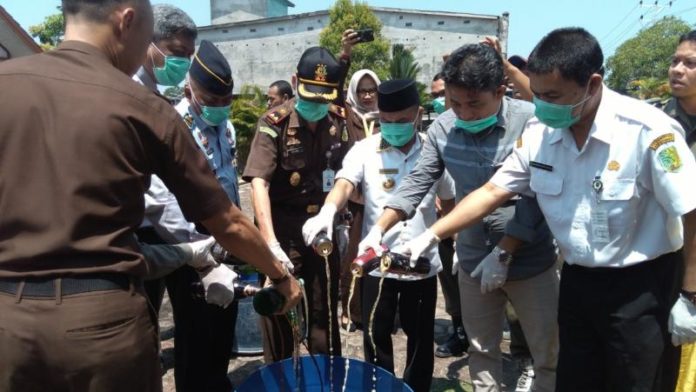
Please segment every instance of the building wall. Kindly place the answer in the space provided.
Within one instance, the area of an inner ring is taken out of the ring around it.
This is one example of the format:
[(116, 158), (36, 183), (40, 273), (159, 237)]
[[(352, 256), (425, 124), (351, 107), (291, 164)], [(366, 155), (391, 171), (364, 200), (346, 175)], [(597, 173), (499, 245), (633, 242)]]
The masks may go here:
[[(202, 27), (199, 32), (199, 39), (207, 39), (213, 41), (227, 58), (232, 66), (236, 91), (244, 84), (254, 84), (265, 87), (274, 81), (280, 79), (290, 80), (300, 56), (304, 50), (319, 43), (319, 34), (329, 21), (328, 11), (319, 11), (311, 13), (217, 26)], [(373, 9), (383, 24), (382, 34), (393, 44), (402, 44), (406, 47), (412, 49), (416, 60), (422, 69), (419, 75), (419, 81), (428, 85), (443, 63), (442, 56), (464, 44), (478, 42), (487, 34), (506, 38), (506, 34), (501, 34), (499, 30), (503, 18), (449, 13), (425, 13), (406, 10), (382, 9)]]
[(22, 56), (29, 55), (37, 53), (37, 48), (28, 46), (17, 34), (17, 32), (7, 23), (4, 20), (0, 19), (0, 45), (8, 51), (11, 58), (16, 58)]

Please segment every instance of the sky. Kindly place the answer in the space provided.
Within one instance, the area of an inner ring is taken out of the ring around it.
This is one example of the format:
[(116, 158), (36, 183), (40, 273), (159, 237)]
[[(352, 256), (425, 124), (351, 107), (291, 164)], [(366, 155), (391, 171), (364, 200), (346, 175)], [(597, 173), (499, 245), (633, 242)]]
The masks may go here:
[[(442, 11), (461, 12), (480, 14), (499, 15), (509, 11), (510, 17), (508, 48), (509, 55), (518, 54), (526, 57), (541, 38), (550, 31), (558, 27), (577, 26), (585, 28), (599, 40), (606, 57), (610, 56), (623, 41), (634, 36), (640, 29), (648, 26), (657, 18), (669, 15), (676, 15), (693, 25), (696, 20), (696, 0), (644, 0), (645, 5), (639, 5), (639, 0), (446, 0), (435, 1), (414, 0), (365, 0), (370, 6)], [(0, 0), (0, 4), (27, 30), (29, 26), (39, 23), (48, 15), (58, 12), (56, 8), (60, 4), (60, 0)], [(189, 14), (199, 26), (210, 25), (210, 0), (151, 0), (152, 3), (168, 3), (178, 6)], [(315, 11), (327, 8), (332, 0), (290, 0), (296, 5), (288, 11), (293, 14)]]

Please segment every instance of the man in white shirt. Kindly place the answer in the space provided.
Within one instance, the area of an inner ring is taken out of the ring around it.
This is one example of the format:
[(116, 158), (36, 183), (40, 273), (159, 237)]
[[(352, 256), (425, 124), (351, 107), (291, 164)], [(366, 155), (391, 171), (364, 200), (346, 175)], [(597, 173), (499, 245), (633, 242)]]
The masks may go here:
[[(674, 391), (675, 375), (662, 367), (673, 353), (668, 330), (669, 310), (676, 301), (680, 263), (685, 259), (686, 273), (681, 286), (684, 291), (696, 291), (696, 254), (692, 251), (696, 237), (696, 189), (692, 183), (696, 173), (696, 163), (683, 138), (681, 126), (658, 109), (609, 90), (602, 83), (603, 54), (596, 39), (582, 28), (557, 29), (544, 37), (531, 54), (528, 67), (536, 111), (512, 154), (489, 182), (462, 200), (452, 212), (406, 246), (415, 258), (439, 240), (471, 224), (517, 193), (536, 195), (540, 207), (565, 259), (560, 288), (559, 311), (560, 348), (556, 391)], [(696, 340), (696, 334), (679, 328), (689, 320), (674, 305), (670, 329), (684, 342)]]
[[(415, 125), (420, 121), (422, 110), (419, 105), (419, 97), (414, 80), (392, 80), (382, 83), (378, 88), (378, 104), (380, 112), (381, 133), (370, 137), (355, 144), (344, 158), (342, 169), (336, 174), (336, 182), (319, 214), (307, 221), (303, 227), (303, 234), (306, 244), (311, 243), (319, 232), (324, 232), (331, 236), (336, 211), (342, 209), (355, 188), (360, 187), (365, 198), (365, 216), (362, 228), (363, 235), (369, 231), (401, 179), (414, 167), (420, 155), (422, 144), (421, 138), (415, 131)], [(365, 356), (367, 361), (393, 372), (394, 367), (391, 337), (395, 316), (398, 309), (402, 327), (408, 338), (407, 366), (404, 372), (404, 380), (415, 392), (428, 391), (431, 383), (434, 363), (434, 322), (437, 284), (436, 275), (442, 268), (436, 248), (422, 254), (430, 263), (430, 271), (420, 276), (414, 276), (386, 273), (381, 292), (378, 297), (381, 273), (376, 269), (364, 276), (362, 298)], [(391, 250), (399, 252), (403, 244), (422, 233), (436, 219), (435, 202), (436, 195), (451, 209), (454, 197), (454, 183), (446, 173), (432, 188), (418, 208), (414, 217), (385, 234), (383, 242)], [(370, 319), (376, 301), (372, 324)], [(372, 346), (373, 339), (376, 347), (376, 355)]]

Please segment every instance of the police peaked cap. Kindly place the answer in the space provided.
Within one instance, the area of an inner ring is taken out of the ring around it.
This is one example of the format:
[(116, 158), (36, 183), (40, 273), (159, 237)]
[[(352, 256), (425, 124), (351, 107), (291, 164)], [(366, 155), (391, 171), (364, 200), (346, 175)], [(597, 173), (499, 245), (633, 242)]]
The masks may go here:
[(397, 79), (382, 82), (378, 87), (378, 107), (381, 112), (397, 112), (420, 104), (420, 99), (415, 80), (409, 79)]
[(196, 81), (199, 87), (210, 93), (221, 96), (227, 96), (233, 91), (233, 81), (231, 69), (228, 62), (224, 56), (212, 42), (206, 40), (202, 40), (197, 51), (194, 55), (189, 72), (190, 78)]
[(297, 67), (298, 89), (298, 95), (303, 99), (316, 102), (329, 102), (335, 100), (338, 96), (338, 87), (343, 76), (342, 67), (336, 59), (327, 49), (320, 47), (311, 47), (304, 52), (301, 57)]

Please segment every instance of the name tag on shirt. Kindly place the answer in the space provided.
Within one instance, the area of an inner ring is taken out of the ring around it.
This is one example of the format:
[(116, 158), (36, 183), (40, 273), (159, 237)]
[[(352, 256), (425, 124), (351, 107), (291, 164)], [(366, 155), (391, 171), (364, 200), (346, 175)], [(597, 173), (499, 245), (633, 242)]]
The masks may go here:
[(610, 237), (608, 221), (608, 213), (606, 209), (598, 206), (598, 207), (592, 209), (591, 213), (591, 217), (592, 239), (594, 243), (600, 243), (605, 244), (610, 242)]
[(332, 169), (327, 169), (322, 172), (322, 176), (323, 192), (329, 192), (333, 188), (335, 180), (335, 173)]

